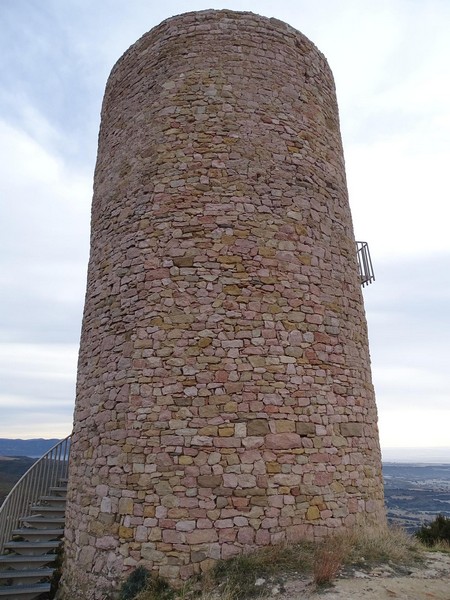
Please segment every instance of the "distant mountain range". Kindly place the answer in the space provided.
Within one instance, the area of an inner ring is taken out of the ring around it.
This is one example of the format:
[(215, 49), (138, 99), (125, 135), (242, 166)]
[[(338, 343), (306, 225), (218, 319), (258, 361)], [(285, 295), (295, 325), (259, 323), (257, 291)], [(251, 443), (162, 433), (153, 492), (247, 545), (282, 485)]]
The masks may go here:
[(32, 465), (35, 461), (35, 459), (27, 457), (5, 457), (0, 456), (0, 506), (12, 488), (19, 479)]
[(0, 438), (0, 456), (25, 456), (33, 458), (37, 458), (41, 456), (56, 444), (60, 439), (28, 439), (30, 440), (14, 439)]

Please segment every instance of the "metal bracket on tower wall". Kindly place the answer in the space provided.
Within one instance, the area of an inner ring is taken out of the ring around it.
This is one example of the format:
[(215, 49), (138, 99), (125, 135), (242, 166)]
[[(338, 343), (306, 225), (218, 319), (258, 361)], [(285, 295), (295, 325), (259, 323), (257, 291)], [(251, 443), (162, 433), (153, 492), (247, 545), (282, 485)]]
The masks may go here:
[(375, 281), (375, 277), (374, 273), (371, 259), (368, 245), (366, 242), (356, 241), (358, 263), (360, 279), (361, 284), (363, 287)]

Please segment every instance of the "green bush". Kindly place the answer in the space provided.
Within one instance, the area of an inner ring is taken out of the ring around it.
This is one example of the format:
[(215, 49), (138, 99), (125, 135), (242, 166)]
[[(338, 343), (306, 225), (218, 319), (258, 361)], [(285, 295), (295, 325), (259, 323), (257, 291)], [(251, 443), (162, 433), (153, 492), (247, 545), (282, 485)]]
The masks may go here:
[(131, 573), (121, 586), (119, 593), (119, 600), (172, 600), (175, 594), (166, 581), (160, 577), (149, 572), (146, 568), (139, 566)]
[(416, 537), (423, 543), (428, 546), (432, 546), (437, 543), (442, 542), (450, 543), (450, 518), (444, 516), (440, 514), (433, 521), (424, 525), (415, 533)]
[(149, 571), (143, 567), (139, 566), (131, 573), (122, 585), (120, 591), (119, 596), (119, 600), (133, 600), (139, 592), (145, 589), (151, 577), (151, 575)]

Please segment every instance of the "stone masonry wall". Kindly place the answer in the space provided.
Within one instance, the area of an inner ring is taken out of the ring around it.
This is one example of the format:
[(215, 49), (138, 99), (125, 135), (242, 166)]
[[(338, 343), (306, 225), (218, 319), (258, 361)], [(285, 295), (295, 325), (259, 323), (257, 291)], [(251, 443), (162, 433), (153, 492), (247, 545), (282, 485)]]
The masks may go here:
[(128, 50), (113, 69), (105, 91), (92, 210), (91, 254), (79, 361), (77, 395), (70, 475), (63, 588), (70, 598), (102, 599), (130, 569), (142, 564), (176, 583), (210, 567), (213, 561), (255, 547), (302, 538), (320, 538), (365, 516), (384, 520), (383, 496), (376, 409), (371, 379), (366, 325), (357, 267), (333, 79), (325, 59), (307, 38), (282, 22), (245, 13), (206, 11), (173, 17), (152, 30)]

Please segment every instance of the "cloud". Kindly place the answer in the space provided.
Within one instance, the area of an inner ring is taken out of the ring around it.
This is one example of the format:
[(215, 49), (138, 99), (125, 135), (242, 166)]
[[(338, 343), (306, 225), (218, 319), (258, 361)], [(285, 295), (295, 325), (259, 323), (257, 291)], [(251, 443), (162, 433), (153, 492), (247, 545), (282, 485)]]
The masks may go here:
[(3, 290), (0, 340), (17, 341), (34, 340), (36, 332), (40, 332), (44, 339), (60, 340), (68, 335), (71, 341), (77, 340), (81, 315), (88, 251), (89, 210), (91, 198), (91, 181), (87, 173), (68, 167), (61, 157), (54, 155), (27, 134), (0, 120), (0, 136), (8, 150), (0, 164), (0, 219), (3, 225), (0, 247), (0, 280)]
[(450, 253), (426, 258), (383, 261), (375, 265), (377, 279), (374, 284), (364, 290), (365, 304), (368, 322), (373, 376), (380, 418), (380, 429), (382, 444), (386, 446), (405, 446), (448, 445), (448, 424), (450, 420), (448, 358), (450, 354), (450, 316), (448, 309), (450, 298)]
[(0, 424), (0, 437), (23, 436), (25, 431), (28, 437), (55, 437), (67, 435), (71, 431), (75, 391), (76, 362), (78, 349), (76, 344), (0, 344), (0, 378), (2, 385), (0, 396), (0, 406), (2, 417)]
[(450, 420), (450, 409), (435, 409), (426, 405), (421, 409), (400, 410), (388, 409), (379, 414), (380, 443), (382, 447), (391, 448), (398, 447), (418, 448), (431, 446), (438, 447), (448, 447), (449, 440), (448, 433), (448, 424)]

